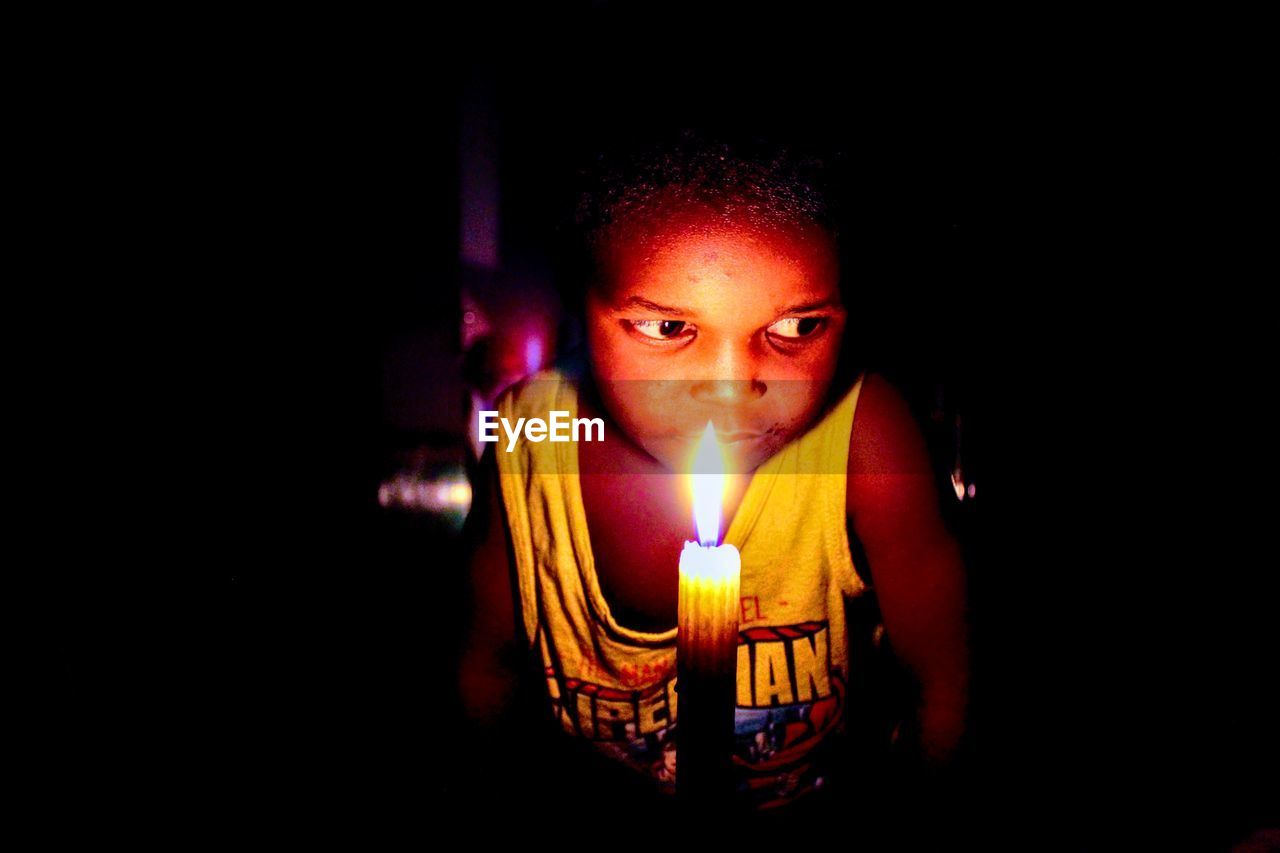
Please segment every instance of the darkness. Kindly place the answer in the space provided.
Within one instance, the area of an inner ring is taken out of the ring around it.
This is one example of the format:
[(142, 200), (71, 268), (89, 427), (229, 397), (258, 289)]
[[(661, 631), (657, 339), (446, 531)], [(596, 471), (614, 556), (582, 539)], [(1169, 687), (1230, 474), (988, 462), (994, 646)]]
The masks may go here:
[[(120, 589), (100, 573), (85, 573), (67, 587), (52, 706), (61, 731), (58, 785), (86, 815), (141, 816), (154, 807), (232, 836), (261, 821), (306, 834), (431, 836), (439, 825), (484, 828), (524, 792), (544, 819), (571, 771), (534, 745), (512, 767), (461, 739), (452, 679), (465, 594), (459, 518), (379, 504), (379, 490), (398, 474), (466, 471), (462, 287), (475, 278), (458, 255), (467, 110), (486, 102), (499, 154), (499, 251), (503, 278), (518, 293), (554, 277), (555, 223), (576, 165), (599, 147), (692, 125), (714, 132), (774, 135), (843, 153), (851, 235), (844, 254), (855, 358), (895, 381), (925, 429), (942, 489), (956, 453), (954, 416), (962, 413), (965, 472), (981, 488), (971, 502), (947, 502), (947, 521), (962, 542), (971, 577), (976, 675), (970, 755), (931, 821), (883, 793), (867, 795), (885, 838), (903, 837), (894, 826), (930, 824), (933, 837), (1028, 849), (1101, 849), (1135, 837), (1181, 839), (1190, 849), (1223, 850), (1255, 828), (1280, 825), (1273, 772), (1277, 759), (1263, 603), (1243, 573), (1205, 590), (1172, 582), (1174, 555), (1125, 534), (1133, 507), (1158, 512), (1155, 482), (1101, 454), (1150, 431), (1117, 414), (1129, 368), (1089, 341), (1118, 319), (1101, 309), (1120, 279), (1102, 259), (1116, 221), (1107, 193), (1115, 163), (1096, 152), (1111, 118), (1085, 109), (1057, 85), (965, 61), (941, 69), (839, 61), (840, 54), (800, 50), (797, 61), (671, 62), (618, 38), (638, 25), (636, 6), (593, 2), (564, 14), (587, 29), (581, 37), (508, 51), (477, 37), (482, 21), (459, 24), (473, 48), (459, 64), (392, 51), (354, 54), (317, 73), (285, 71), (224, 84), (243, 97), (233, 108), (204, 89), (228, 120), (211, 146), (226, 155), (192, 186), (215, 200), (221, 258), (211, 292), (237, 330), (225, 354), (229, 378), (205, 401), (217, 440), (198, 466), (222, 475), (178, 529), (189, 532), (174, 564), (110, 610)], [(146, 798), (118, 808), (110, 796), (122, 773), (142, 777)], [(630, 795), (602, 784), (599, 802)], [(822, 819), (860, 821), (855, 808)], [(1177, 551), (1176, 523), (1160, 528)]]

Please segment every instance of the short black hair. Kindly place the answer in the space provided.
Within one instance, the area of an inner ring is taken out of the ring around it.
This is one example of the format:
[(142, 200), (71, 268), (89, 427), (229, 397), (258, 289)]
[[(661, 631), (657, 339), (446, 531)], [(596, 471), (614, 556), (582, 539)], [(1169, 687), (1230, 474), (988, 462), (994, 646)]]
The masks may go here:
[(781, 229), (816, 225), (838, 244), (840, 238), (838, 195), (833, 189), (839, 152), (824, 152), (759, 136), (712, 136), (693, 129), (683, 129), (670, 136), (595, 153), (594, 161), (580, 169), (570, 226), (574, 236), (567, 250), (577, 258), (572, 270), (566, 271), (567, 303), (577, 305), (588, 287), (600, 277), (602, 252), (626, 229), (657, 221), (674, 209), (685, 208), (709, 211), (714, 215), (737, 219), (745, 216), (758, 227)]

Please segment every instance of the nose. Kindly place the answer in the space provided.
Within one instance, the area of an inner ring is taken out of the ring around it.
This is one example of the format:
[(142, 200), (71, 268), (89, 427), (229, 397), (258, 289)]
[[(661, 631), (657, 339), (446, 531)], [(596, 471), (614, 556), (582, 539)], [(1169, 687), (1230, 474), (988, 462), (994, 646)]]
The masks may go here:
[(702, 365), (701, 374), (690, 383), (690, 394), (699, 402), (720, 406), (732, 406), (741, 405), (758, 399), (766, 393), (767, 386), (759, 377), (758, 363), (750, 349), (730, 342), (726, 342), (714, 352), (714, 358)]
[(714, 380), (694, 380), (689, 391), (693, 397), (700, 402), (720, 406), (736, 406), (758, 399), (763, 396), (767, 388), (764, 382), (756, 379), (718, 379)]

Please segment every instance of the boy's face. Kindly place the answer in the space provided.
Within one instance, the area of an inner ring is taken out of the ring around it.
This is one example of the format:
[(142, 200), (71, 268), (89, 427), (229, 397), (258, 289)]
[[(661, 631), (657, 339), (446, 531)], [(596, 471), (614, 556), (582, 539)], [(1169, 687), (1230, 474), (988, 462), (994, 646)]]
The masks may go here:
[(830, 239), (816, 229), (766, 233), (732, 224), (685, 222), (660, 231), (648, 240), (615, 241), (607, 255), (608, 282), (587, 294), (587, 332), (595, 378), (608, 413), (634, 442), (673, 472), (687, 472), (694, 445), (710, 420), (735, 470), (751, 471), (808, 426), (820, 411), (836, 367), (846, 314), (840, 300), (836, 257)]

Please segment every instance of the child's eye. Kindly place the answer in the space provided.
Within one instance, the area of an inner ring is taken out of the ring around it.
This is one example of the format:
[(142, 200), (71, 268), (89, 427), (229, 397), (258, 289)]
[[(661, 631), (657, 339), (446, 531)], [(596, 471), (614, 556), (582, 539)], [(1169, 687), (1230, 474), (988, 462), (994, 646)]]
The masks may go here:
[(780, 320), (768, 327), (768, 332), (775, 337), (786, 340), (796, 340), (812, 336), (826, 325), (827, 317), (806, 317), (798, 318), (794, 317)]
[(686, 332), (687, 323), (683, 321), (665, 320), (637, 320), (629, 321), (629, 325), (641, 335), (646, 338), (661, 341), (677, 339), (688, 335), (681, 332)]

